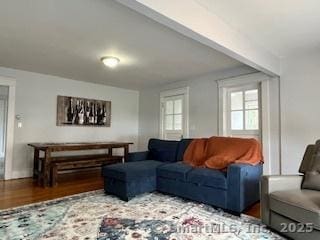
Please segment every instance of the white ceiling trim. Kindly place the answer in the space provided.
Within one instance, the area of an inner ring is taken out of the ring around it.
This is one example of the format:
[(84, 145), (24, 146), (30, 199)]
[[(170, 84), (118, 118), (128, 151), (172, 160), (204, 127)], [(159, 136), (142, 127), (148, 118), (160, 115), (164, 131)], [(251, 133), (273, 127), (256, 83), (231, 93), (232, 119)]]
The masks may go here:
[(164, 25), (180, 33), (215, 49), (219, 51), (267, 74), (275, 76), (280, 75), (281, 69), (280, 59), (243, 35), (232, 28), (214, 14), (210, 12), (195, 1), (191, 0), (115, 0), (120, 3), (143, 14)]

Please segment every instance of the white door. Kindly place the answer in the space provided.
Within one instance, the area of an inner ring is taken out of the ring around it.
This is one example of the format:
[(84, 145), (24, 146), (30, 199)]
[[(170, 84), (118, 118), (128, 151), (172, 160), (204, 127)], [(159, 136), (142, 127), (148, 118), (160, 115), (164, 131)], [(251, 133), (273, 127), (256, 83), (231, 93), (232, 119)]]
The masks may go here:
[(260, 141), (261, 139), (261, 124), (260, 109), (261, 111), (260, 102), (260, 87), (257, 83), (252, 85), (243, 86), (241, 87), (228, 89), (227, 98), (227, 131), (229, 136), (249, 138), (255, 138)]
[(166, 96), (161, 98), (161, 138), (168, 140), (179, 140), (183, 138), (183, 137), (187, 137), (187, 120), (186, 111), (187, 113), (186, 106), (186, 94), (180, 94), (178, 95), (170, 96)]

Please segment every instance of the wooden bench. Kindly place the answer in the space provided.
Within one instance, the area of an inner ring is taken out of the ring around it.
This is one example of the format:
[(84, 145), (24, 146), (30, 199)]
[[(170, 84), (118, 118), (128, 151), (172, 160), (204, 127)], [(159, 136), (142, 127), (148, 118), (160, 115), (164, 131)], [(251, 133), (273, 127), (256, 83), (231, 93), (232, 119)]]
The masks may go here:
[[(122, 162), (123, 157), (121, 156), (112, 156), (104, 154), (93, 154), (89, 155), (66, 156), (52, 157), (49, 166), (50, 170), (50, 180), (51, 178), (50, 185), (52, 186), (56, 186), (57, 184), (57, 180), (59, 171), (76, 170), (88, 168), (100, 167), (105, 164), (110, 164)], [(39, 159), (41, 163), (42, 165), (44, 161), (44, 158)]]
[[(70, 143), (64, 142), (66, 143), (29, 143), (28, 146), (34, 147), (34, 162), (33, 177), (38, 180), (38, 184), (45, 187), (56, 183), (57, 174), (59, 170), (70, 170), (82, 168), (86, 168), (121, 161), (121, 160), (126, 161), (128, 156), (129, 149), (129, 145), (134, 143), (128, 142), (96, 142)], [(107, 152), (104, 154), (98, 154), (75, 156), (69, 156), (57, 157), (53, 156), (53, 153), (58, 152), (65, 152), (84, 151), (89, 152), (87, 151), (102, 150)], [(113, 155), (113, 149), (123, 149), (123, 156), (121, 157)], [(55, 179), (51, 179), (52, 175)], [(40, 157), (41, 154), (44, 157)]]

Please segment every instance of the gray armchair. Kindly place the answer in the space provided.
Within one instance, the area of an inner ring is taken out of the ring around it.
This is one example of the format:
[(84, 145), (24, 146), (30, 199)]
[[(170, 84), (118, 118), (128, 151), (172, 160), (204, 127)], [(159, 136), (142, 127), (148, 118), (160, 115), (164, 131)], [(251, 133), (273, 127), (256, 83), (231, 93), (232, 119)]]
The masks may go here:
[[(306, 188), (302, 185), (305, 180), (303, 175), (290, 175), (286, 176), (263, 176), (261, 180), (261, 214), (262, 222), (271, 228), (281, 233), (285, 236), (295, 239), (318, 240), (320, 239), (320, 191), (312, 189)], [(320, 140), (316, 144), (308, 146), (299, 170), (300, 173), (305, 174), (312, 172), (312, 166), (311, 161), (320, 161)], [(320, 182), (316, 183), (320, 185)]]

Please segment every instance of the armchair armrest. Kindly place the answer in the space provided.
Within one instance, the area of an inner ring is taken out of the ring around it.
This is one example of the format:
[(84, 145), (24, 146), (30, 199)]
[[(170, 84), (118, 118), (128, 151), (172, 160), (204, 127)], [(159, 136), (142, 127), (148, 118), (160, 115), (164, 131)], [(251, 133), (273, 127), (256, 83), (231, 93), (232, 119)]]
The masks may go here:
[(270, 217), (269, 198), (269, 194), (273, 192), (278, 191), (296, 189), (300, 189), (303, 177), (304, 176), (298, 175), (273, 175), (269, 176), (262, 176), (261, 181), (261, 195), (260, 197), (261, 201), (260, 205), (261, 217), (263, 223), (267, 225), (271, 224), (270, 223)]
[(128, 158), (127, 162), (131, 162), (142, 161), (147, 160), (149, 155), (149, 151), (142, 151), (140, 152), (136, 152), (130, 153), (128, 154)]
[(232, 164), (228, 167), (227, 174), (227, 181), (228, 185), (227, 196), (227, 208), (232, 211), (240, 213), (249, 206), (259, 200), (259, 193), (260, 195), (259, 187), (259, 183), (262, 173), (262, 164), (257, 164), (259, 165), (254, 166), (246, 164)]
[(286, 190), (295, 189), (300, 189), (303, 177), (302, 175), (270, 175), (268, 176), (262, 176), (261, 179), (261, 189), (265, 191), (264, 192), (269, 194), (270, 193), (276, 191)]

